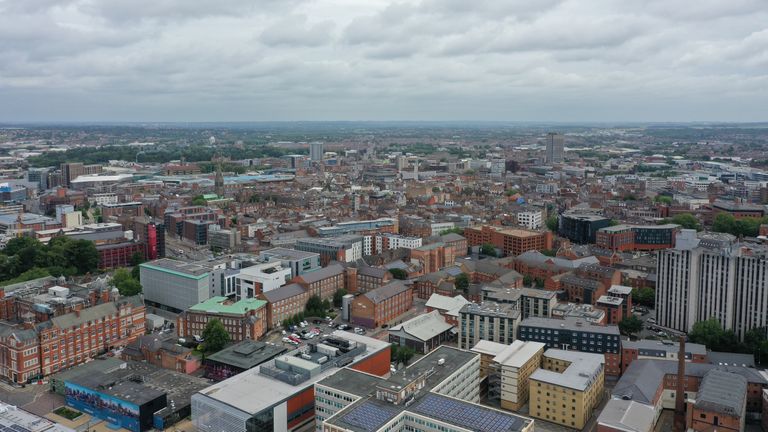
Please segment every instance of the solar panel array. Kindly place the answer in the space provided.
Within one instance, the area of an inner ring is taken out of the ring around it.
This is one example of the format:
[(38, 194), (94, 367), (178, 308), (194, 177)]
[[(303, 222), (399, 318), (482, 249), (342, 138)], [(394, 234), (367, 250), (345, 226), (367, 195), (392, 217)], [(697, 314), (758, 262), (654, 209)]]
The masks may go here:
[(511, 414), (506, 414), (454, 399), (432, 394), (428, 394), (409, 410), (435, 419), (440, 420), (478, 432), (512, 432), (519, 431), (524, 425), (521, 419)]
[(349, 413), (343, 416), (342, 421), (356, 427), (368, 432), (375, 432), (399, 413), (399, 410), (377, 405), (369, 401), (366, 401), (354, 409)]

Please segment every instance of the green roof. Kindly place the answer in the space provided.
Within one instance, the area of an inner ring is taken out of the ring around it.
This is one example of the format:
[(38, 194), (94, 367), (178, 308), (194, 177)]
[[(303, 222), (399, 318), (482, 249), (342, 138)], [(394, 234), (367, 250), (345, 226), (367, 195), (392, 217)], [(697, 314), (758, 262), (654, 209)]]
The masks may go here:
[(202, 197), (206, 200), (215, 200), (219, 198), (217, 194), (203, 194)]
[(245, 299), (229, 304), (223, 304), (230, 299), (226, 297), (220, 296), (216, 296), (189, 308), (191, 311), (220, 313), (240, 315), (250, 311), (259, 309), (265, 306), (267, 302), (263, 300), (253, 298)]

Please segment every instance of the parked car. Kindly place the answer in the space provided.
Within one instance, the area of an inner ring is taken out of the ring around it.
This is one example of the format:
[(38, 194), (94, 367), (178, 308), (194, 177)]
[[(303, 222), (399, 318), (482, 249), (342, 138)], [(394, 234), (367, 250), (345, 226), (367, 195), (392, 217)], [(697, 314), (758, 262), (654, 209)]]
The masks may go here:
[(286, 337), (283, 337), (282, 340), (284, 343), (290, 343), (292, 342), (290, 338)]
[(354, 329), (354, 331), (355, 333), (361, 335), (365, 334), (365, 330), (361, 328), (358, 327)]
[(652, 318), (648, 318), (647, 321), (648, 323), (652, 323), (655, 324), (656, 322), (655, 318), (651, 317)]
[(341, 324), (336, 327), (340, 330), (348, 330), (352, 328), (349, 325), (345, 324)]

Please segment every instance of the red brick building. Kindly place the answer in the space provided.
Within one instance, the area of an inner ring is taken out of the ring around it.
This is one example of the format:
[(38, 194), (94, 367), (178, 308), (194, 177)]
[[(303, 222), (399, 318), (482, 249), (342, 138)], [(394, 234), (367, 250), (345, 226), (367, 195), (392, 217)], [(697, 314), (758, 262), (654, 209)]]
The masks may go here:
[(268, 318), (267, 301), (259, 299), (249, 298), (234, 302), (225, 297), (213, 297), (201, 303), (193, 306), (177, 317), (176, 329), (179, 337), (191, 337), (195, 335), (202, 335), (207, 324), (214, 319), (218, 319), (229, 333), (231, 341), (238, 342), (248, 339), (256, 340), (263, 336), (268, 327)]
[(375, 328), (383, 324), (389, 323), (410, 309), (413, 304), (413, 290), (400, 280), (395, 280), (386, 285), (358, 296), (354, 299), (351, 305), (351, 321), (356, 324), (369, 328)]
[(0, 377), (18, 383), (23, 383), (42, 375), (46, 376), (82, 363), (99, 355), (111, 348), (124, 346), (145, 333), (145, 307), (142, 300), (138, 295), (95, 305), (56, 316), (34, 325), (34, 316), (26, 313), (21, 325), (0, 324)]
[(527, 251), (536, 250), (548, 250), (553, 248), (553, 234), (549, 231), (536, 231), (521, 229), (506, 229), (485, 225), (479, 228), (471, 227), (465, 228), (464, 235), (469, 246), (479, 246), (485, 244), (491, 244), (496, 248), (501, 250), (505, 256), (517, 256)]

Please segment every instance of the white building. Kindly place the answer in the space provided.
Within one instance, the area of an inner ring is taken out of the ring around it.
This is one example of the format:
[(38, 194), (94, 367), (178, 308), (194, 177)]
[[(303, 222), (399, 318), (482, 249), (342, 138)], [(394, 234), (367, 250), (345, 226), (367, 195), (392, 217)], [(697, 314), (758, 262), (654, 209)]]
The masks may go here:
[(279, 260), (274, 261), (242, 268), (236, 278), (236, 288), (241, 297), (246, 298), (252, 298), (260, 293), (271, 291), (285, 285), (287, 281), (291, 279), (292, 272), (290, 267), (284, 268)]
[(725, 329), (735, 331), (741, 340), (750, 329), (768, 326), (768, 247), (737, 242), (735, 236), (718, 233), (697, 233), (693, 230), (683, 230), (677, 235), (675, 248), (659, 251), (658, 256), (656, 299), (656, 321), (661, 326), (684, 332), (690, 331), (695, 323), (712, 318), (718, 319)]
[(439, 235), (444, 231), (455, 228), (455, 223), (453, 222), (439, 222), (437, 223), (432, 223), (431, 226), (431, 235), (434, 236)]
[(517, 224), (527, 227), (526, 228), (535, 230), (541, 228), (543, 220), (542, 215), (542, 211), (538, 210), (528, 211), (521, 212), (517, 214)]

